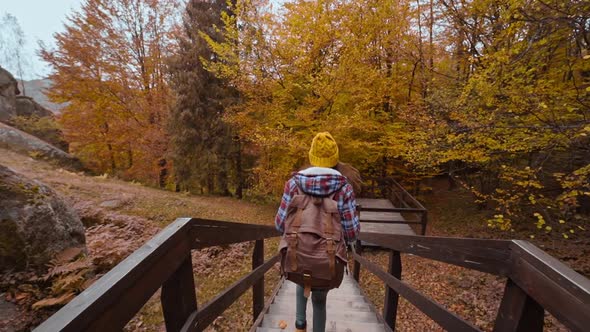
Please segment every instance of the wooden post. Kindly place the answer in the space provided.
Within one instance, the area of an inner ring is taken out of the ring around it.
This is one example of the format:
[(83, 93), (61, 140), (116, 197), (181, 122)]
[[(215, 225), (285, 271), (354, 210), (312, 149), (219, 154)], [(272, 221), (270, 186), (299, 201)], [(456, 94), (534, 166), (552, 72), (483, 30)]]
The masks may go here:
[[(261, 279), (252, 286), (253, 294), (253, 321), (255, 321), (261, 313), (264, 307), (264, 274)], [(260, 266), (264, 263), (264, 240), (256, 240), (252, 256), (252, 268), (253, 270)]]
[(184, 324), (191, 314), (197, 310), (197, 303), (190, 250), (187, 256), (179, 267), (169, 279), (165, 281), (161, 288), (161, 301), (165, 323), (166, 331), (171, 332), (180, 331)]
[(424, 210), (422, 213), (421, 219), (422, 227), (421, 235), (424, 236), (425, 236), (426, 232), (427, 222), (427, 210)]
[[(395, 331), (396, 320), (397, 314), (397, 309), (399, 298), (399, 294), (392, 289), (386, 285), (385, 299), (383, 315), (385, 321), (391, 329), (393, 331)], [(400, 252), (392, 250), (390, 253), (389, 262), (388, 273), (397, 279), (401, 279), (402, 266)]]
[[(360, 278), (360, 264), (355, 258), (353, 265), (353, 277), (357, 283), (359, 282)], [(362, 250), (361, 241), (359, 240), (357, 240), (355, 244), (356, 253), (359, 255), (363, 254), (362, 253)]]
[(512, 280), (508, 279), (505, 288), (504, 295), (502, 299), (493, 330), (495, 332), (504, 331), (525, 332), (538, 332), (543, 331), (544, 317), (544, 309), (533, 299), (516, 284)]

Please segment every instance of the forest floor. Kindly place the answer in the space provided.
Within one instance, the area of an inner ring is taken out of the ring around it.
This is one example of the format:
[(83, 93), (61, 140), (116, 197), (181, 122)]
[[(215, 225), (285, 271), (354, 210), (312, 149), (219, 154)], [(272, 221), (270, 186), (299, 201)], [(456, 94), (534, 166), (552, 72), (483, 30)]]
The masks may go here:
[[(0, 148), (0, 163), (50, 186), (68, 200), (82, 217), (87, 216), (90, 208), (93, 215), (107, 216), (109, 220), (118, 217), (140, 218), (156, 230), (164, 227), (178, 217), (193, 217), (272, 225), (277, 205), (263, 205), (222, 197), (197, 196), (160, 190), (103, 176), (92, 176), (70, 172)], [(491, 331), (506, 279), (409, 255), (402, 255), (402, 279), (447, 308), (486, 331)], [(438, 183), (431, 194), (421, 197), (429, 211), (429, 235), (476, 237), (510, 237), (518, 234), (498, 233), (486, 227), (486, 214), (472, 205), (469, 195), (459, 190), (451, 192)], [(198, 302), (202, 305), (250, 270), (252, 243), (192, 251)], [(38, 312), (10, 297), (7, 289), (0, 289), (0, 331), (27, 330), (56, 310)], [(208, 328), (209, 331), (247, 331), (252, 322), (251, 307), (251, 292), (247, 292)], [(540, 239), (536, 244), (588, 276), (589, 242), (557, 243)], [(126, 331), (165, 331), (158, 292), (126, 327)], [(401, 298), (397, 322), (397, 331), (440, 331), (440, 327)], [(363, 270), (361, 274), (361, 284), (378, 309), (382, 310), (385, 288), (380, 280)], [(379, 250), (366, 250), (363, 256), (385, 268), (389, 253)], [(278, 267), (267, 274), (265, 289), (268, 297), (278, 279)], [(548, 315), (545, 330), (554, 331), (567, 331)], [(265, 253), (268, 258), (275, 253), (278, 240), (265, 241)], [(154, 232), (146, 232), (135, 247), (147, 240)], [(524, 232), (517, 237), (528, 238)], [(88, 241), (94, 241), (94, 237), (89, 236)]]

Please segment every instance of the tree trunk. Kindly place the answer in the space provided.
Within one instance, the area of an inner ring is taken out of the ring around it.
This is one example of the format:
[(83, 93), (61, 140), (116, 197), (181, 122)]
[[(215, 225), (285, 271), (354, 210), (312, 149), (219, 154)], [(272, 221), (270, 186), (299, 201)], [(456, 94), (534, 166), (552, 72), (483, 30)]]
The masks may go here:
[(236, 142), (236, 149), (235, 158), (236, 166), (235, 164), (236, 170), (236, 197), (240, 199), (244, 198), (243, 197), (243, 179), (242, 162), (241, 143), (239, 139)]

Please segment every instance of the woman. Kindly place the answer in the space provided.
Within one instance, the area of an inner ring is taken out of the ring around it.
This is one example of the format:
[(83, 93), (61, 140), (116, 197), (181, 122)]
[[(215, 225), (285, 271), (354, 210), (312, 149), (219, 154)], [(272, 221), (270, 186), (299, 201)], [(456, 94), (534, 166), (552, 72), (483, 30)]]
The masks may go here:
[[(345, 172), (354, 183), (354, 187), (360, 188), (360, 177), (358, 171), (351, 166), (339, 162), (339, 152), (337, 144), (333, 137), (327, 132), (321, 132), (314, 137), (309, 152), (310, 167), (296, 173), (286, 182), (281, 204), (275, 219), (276, 228), (283, 233), (289, 205), (295, 195), (301, 190), (307, 195), (325, 197), (334, 194), (333, 198), (337, 203), (345, 240), (349, 243), (354, 243), (360, 231), (360, 224), (355, 210), (356, 206), (353, 184), (341, 173)], [(312, 289), (312, 300), (314, 317), (313, 332), (324, 332), (326, 323), (326, 299), (328, 290), (323, 289)], [(306, 331), (306, 315), (307, 299), (304, 295), (304, 288), (297, 284), (296, 295), (296, 331), (301, 332)]]

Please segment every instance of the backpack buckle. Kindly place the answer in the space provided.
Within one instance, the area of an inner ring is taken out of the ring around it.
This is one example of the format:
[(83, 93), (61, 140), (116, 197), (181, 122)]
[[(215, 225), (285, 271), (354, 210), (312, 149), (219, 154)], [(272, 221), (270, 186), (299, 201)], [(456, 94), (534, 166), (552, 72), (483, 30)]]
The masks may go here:
[(311, 291), (311, 283), (312, 277), (311, 279), (311, 274), (303, 272), (304, 293), (304, 297), (307, 298), (309, 298)]

